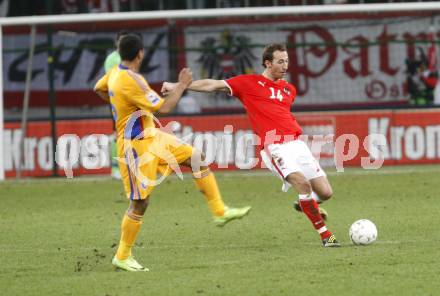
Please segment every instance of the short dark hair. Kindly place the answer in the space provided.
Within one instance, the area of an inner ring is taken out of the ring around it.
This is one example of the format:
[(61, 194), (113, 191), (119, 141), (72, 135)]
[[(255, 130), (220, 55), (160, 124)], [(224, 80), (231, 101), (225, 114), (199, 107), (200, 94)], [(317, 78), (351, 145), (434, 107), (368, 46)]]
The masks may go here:
[(119, 32), (118, 30), (115, 40), (115, 44), (117, 45), (121, 38), (127, 35), (129, 35), (129, 32), (126, 30), (120, 30)]
[(273, 53), (276, 51), (287, 51), (286, 45), (285, 44), (277, 43), (273, 43), (266, 46), (265, 47), (263, 51), (262, 60), (262, 66), (266, 68), (265, 61), (267, 60), (272, 62), (274, 57), (273, 58)]
[(142, 41), (140, 37), (134, 34), (129, 34), (127, 35), (122, 37), (119, 43), (118, 50), (119, 53), (122, 61), (133, 61), (141, 50), (143, 50), (143, 45)]

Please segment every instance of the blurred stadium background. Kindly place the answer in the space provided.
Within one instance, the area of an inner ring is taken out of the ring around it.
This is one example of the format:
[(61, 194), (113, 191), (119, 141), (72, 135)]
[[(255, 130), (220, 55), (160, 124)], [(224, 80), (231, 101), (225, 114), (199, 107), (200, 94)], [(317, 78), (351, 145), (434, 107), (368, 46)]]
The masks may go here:
[[(92, 91), (93, 85), (102, 74), (104, 58), (114, 49), (115, 34), (121, 30), (140, 32), (145, 42), (147, 54), (141, 72), (157, 91), (163, 81), (175, 80), (180, 68), (190, 66), (196, 78), (224, 78), (243, 73), (257, 73), (261, 71), (260, 58), (263, 45), (272, 42), (286, 42), (289, 48), (290, 64), (288, 79), (298, 88), (298, 96), (292, 109), (308, 135), (334, 136), (333, 140), (343, 134), (356, 134), (361, 142), (359, 153), (344, 165), (359, 166), (362, 156), (368, 155), (361, 143), (369, 133), (379, 133), (387, 136), (388, 144), (382, 154), (386, 164), (420, 164), (440, 162), (439, 98), (435, 99), (438, 71), (439, 10), (424, 7), (433, 3), (418, 2), (416, 9), (399, 9), (404, 3), (386, 3), (391, 10), (380, 10), (381, 4), (364, 4), (367, 10), (354, 9), (336, 13), (338, 9), (352, 6), (343, 3), (368, 3), (380, 1), (170, 1), (1, 1), (1, 10), (6, 22), (18, 16), (26, 25), (3, 25), (3, 70), (4, 120), (3, 161), (6, 177), (15, 177), (20, 167), (19, 176), (47, 176), (64, 173), (55, 165), (54, 158), (62, 167), (79, 155), (79, 161), (73, 164), (75, 175), (108, 173), (110, 164), (106, 146), (112, 136), (112, 125), (108, 107)], [(172, 116), (163, 119), (165, 123), (172, 120), (179, 121), (176, 132), (186, 135), (193, 131), (202, 138), (196, 144), (210, 154), (214, 165), (244, 168), (248, 159), (257, 155), (244, 134), (250, 133), (250, 127), (239, 101), (224, 95), (207, 95), (188, 92)], [(160, 18), (134, 20), (128, 12), (122, 21), (51, 23), (34, 26), (36, 34), (32, 44), (31, 26), (26, 23), (26, 15), (67, 14), (80, 14), (112, 15), (115, 11), (162, 13)], [(264, 5), (288, 11), (289, 5), (300, 5), (290, 13), (278, 13), (257, 15), (250, 12), (235, 18), (227, 14), (204, 17), (169, 18), (166, 13), (180, 9), (195, 12), (211, 8), (235, 9), (243, 12)], [(334, 166), (334, 143), (327, 143), (320, 156), (323, 166)], [(232, 146), (222, 141), (223, 129), (226, 124), (233, 124)], [(219, 138), (215, 147), (204, 147), (203, 136), (206, 132)], [(26, 96), (26, 72), (32, 74)], [(66, 137), (65, 134), (77, 134), (79, 138)], [(58, 143), (58, 156), (52, 147)], [(297, 13), (310, 7), (313, 11)]]

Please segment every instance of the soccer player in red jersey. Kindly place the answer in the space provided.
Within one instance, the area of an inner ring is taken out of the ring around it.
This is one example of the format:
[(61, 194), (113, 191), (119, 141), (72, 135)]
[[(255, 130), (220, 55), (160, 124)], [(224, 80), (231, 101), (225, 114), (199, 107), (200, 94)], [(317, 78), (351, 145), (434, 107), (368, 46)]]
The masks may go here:
[[(296, 88), (282, 78), (287, 74), (288, 64), (288, 54), (284, 44), (271, 44), (265, 47), (262, 57), (262, 63), (265, 69), (262, 74), (252, 74), (240, 75), (224, 80), (205, 79), (193, 81), (188, 89), (193, 91), (206, 92), (222, 91), (238, 98), (244, 106), (251, 122), (253, 129), (260, 139), (262, 148), (261, 152), (262, 158), (268, 168), (283, 180), (283, 190), (287, 191), (291, 185), (299, 192), (299, 201), (294, 204), (295, 208), (305, 214), (319, 234), (325, 247), (336, 247), (341, 246), (334, 236), (326, 227), (323, 216), (318, 204), (332, 196), (332, 188), (324, 172), (306, 144), (298, 138), (302, 133), (301, 128), (290, 110), (296, 95)], [(161, 91), (166, 93), (172, 90), (176, 84), (165, 82)]]

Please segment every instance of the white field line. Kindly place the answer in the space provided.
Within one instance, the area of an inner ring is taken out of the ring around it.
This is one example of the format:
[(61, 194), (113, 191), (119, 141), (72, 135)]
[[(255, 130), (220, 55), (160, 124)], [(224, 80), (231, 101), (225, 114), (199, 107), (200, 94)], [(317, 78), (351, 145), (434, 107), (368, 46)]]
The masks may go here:
[[(346, 168), (344, 172), (337, 172), (333, 169), (326, 170), (327, 175), (336, 177), (368, 175), (392, 175), (407, 174), (436, 173), (440, 173), (440, 165), (418, 165), (416, 166), (389, 166), (374, 170), (368, 169), (370, 170), (359, 168)], [(53, 182), (99, 182), (113, 180), (109, 175), (96, 175), (94, 176), (82, 176), (69, 179), (64, 177), (52, 178), (28, 178), (19, 180), (13, 179), (9, 179), (3, 182), (3, 184), (14, 183), (19, 183), (24, 184), (28, 183)], [(268, 169), (260, 169), (252, 171), (251, 170), (231, 171), (219, 171), (215, 172), (218, 177), (225, 178), (248, 177), (266, 177), (272, 174)], [(184, 173), (184, 178), (191, 178), (190, 173)], [(178, 177), (173, 175), (168, 178), (175, 179)], [(118, 180), (114, 180), (115, 182), (119, 182)]]

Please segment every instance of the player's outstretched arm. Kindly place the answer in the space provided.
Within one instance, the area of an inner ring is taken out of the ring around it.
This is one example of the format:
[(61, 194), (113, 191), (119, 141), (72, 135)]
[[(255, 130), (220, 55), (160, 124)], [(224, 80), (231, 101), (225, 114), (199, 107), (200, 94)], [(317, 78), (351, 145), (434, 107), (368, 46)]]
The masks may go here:
[(202, 80), (197, 80), (192, 82), (188, 89), (193, 91), (204, 92), (212, 92), (219, 91), (228, 92), (229, 90), (224, 81), (223, 80), (205, 79), (200, 79)]
[(179, 74), (178, 82), (174, 84), (172, 89), (166, 92), (162, 91), (166, 96), (165, 101), (159, 109), (158, 112), (162, 114), (166, 114), (171, 112), (175, 107), (180, 99), (183, 93), (188, 87), (192, 81), (192, 72), (187, 68), (183, 68)]
[[(229, 90), (223, 80), (205, 79), (200, 79), (202, 80), (197, 80), (192, 82), (188, 87), (188, 91), (189, 90), (200, 92), (211, 92), (220, 91), (229, 92)], [(176, 87), (177, 83), (164, 82), (163, 86), (162, 87), (161, 92), (165, 95), (170, 92)]]

